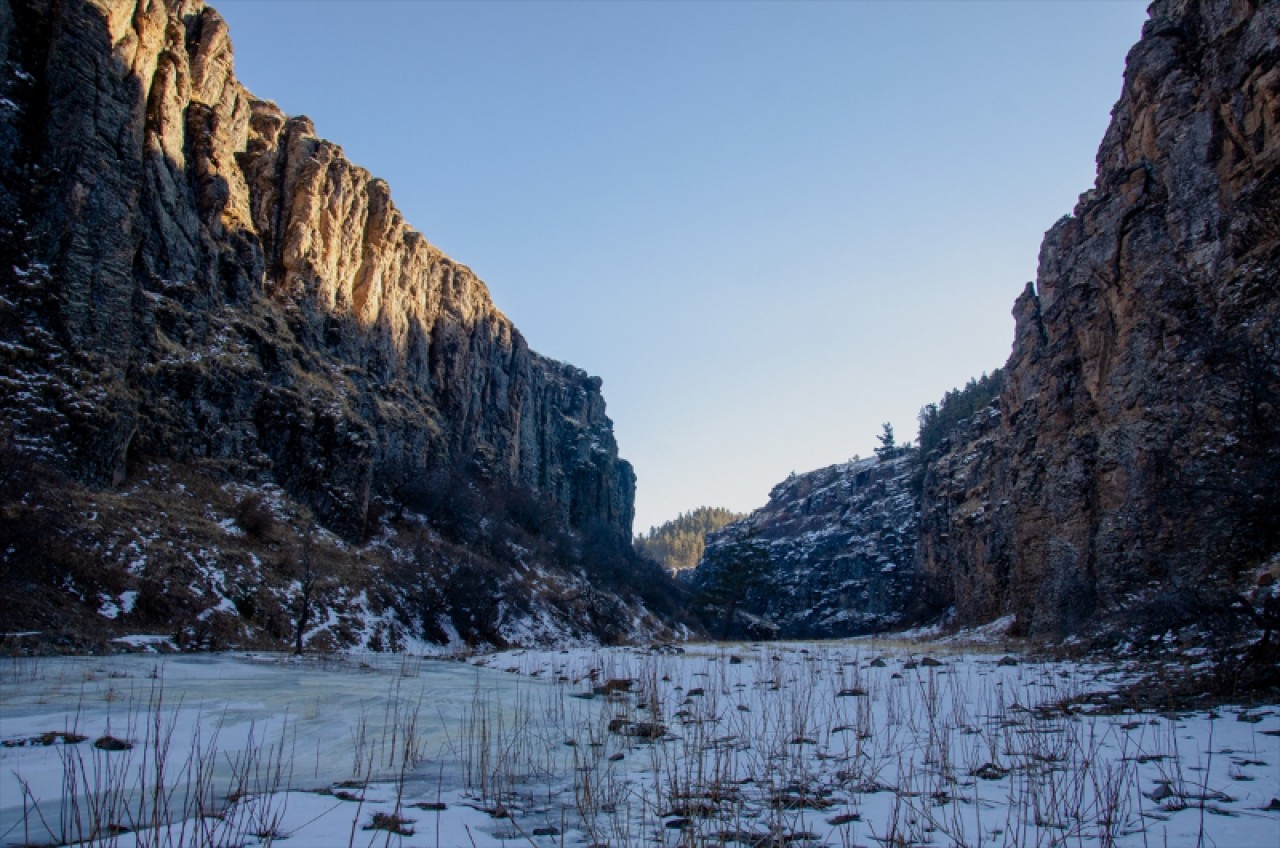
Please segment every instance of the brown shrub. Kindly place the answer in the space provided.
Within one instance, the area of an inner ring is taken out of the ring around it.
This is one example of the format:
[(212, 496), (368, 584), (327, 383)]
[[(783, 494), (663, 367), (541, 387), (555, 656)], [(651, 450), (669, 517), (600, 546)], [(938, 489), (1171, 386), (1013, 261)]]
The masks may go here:
[(271, 535), (275, 528), (276, 520), (270, 506), (262, 495), (257, 493), (251, 493), (242, 498), (237, 504), (235, 518), (236, 524), (247, 534), (258, 539), (264, 539)]

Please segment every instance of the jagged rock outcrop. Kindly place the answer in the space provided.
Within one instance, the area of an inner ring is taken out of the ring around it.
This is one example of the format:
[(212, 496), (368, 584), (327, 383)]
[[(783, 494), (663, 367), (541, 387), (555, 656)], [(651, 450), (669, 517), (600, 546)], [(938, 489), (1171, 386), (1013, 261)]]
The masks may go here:
[(1037, 282), (1018, 299), (1016, 336), (999, 405), (951, 439), (950, 450), (934, 458), (923, 494), (921, 566), (952, 593), (961, 622), (971, 623), (1014, 612), (1023, 632), (1061, 633), (1159, 597), (1194, 597), (1207, 587), (1238, 590), (1280, 549), (1280, 141), (1280, 4), (1250, 0), (1156, 0), (1140, 41), (1129, 54), (1123, 91), (1098, 154), (1097, 183), (1043, 240)]
[[(237, 476), (265, 475), (311, 506), (326, 524), (350, 536), (362, 529), (371, 494), (391, 494), (428, 470), (470, 464), (481, 477), (519, 484), (549, 497), (573, 527), (607, 524), (621, 540), (630, 537), (634, 475), (618, 455), (596, 377), (536, 355), (492, 302), (484, 284), (410, 228), (392, 203), (388, 186), (345, 158), (339, 146), (317, 137), (311, 122), (252, 96), (235, 79), (227, 26), (214, 10), (195, 0), (6, 0), (0, 7), (0, 60), (5, 63), (0, 153), (3, 176), (3, 288), (8, 297), (3, 408), (16, 437), (65, 456), (80, 477), (105, 485), (126, 479), (132, 457), (160, 456), (214, 466)], [(47, 408), (34, 412), (21, 393), (40, 392)]]
[[(0, 552), (0, 583), (33, 599), (4, 610), (2, 630), (65, 629), (86, 616), (112, 632), (161, 627), (183, 645), (274, 644), (301, 621), (322, 622), (330, 646), (395, 645), (417, 638), (494, 643), (564, 637), (629, 638), (628, 621), (661, 631), (639, 598), (646, 576), (628, 566), (635, 476), (617, 450), (598, 378), (535, 354), (469, 269), (442, 254), (402, 219), (385, 184), (345, 158), (339, 146), (318, 137), (312, 124), (252, 95), (235, 79), (227, 24), (200, 0), (0, 0), (0, 524), (12, 544)], [(328, 562), (310, 613), (298, 619), (311, 562)]]
[(922, 610), (915, 564), (918, 504), (912, 485), (916, 464), (909, 451), (890, 458), (857, 460), (793, 476), (773, 488), (767, 505), (708, 537), (706, 550), (691, 582), (707, 607), (706, 617), (717, 621), (724, 636), (799, 638), (833, 638), (881, 631), (904, 625)]

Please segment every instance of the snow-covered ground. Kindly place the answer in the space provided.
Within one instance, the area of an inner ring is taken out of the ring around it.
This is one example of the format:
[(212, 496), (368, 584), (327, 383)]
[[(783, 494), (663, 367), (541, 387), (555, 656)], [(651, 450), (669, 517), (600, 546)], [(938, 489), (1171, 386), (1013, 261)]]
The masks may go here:
[[(694, 845), (969, 846), (1277, 846), (1280, 834), (1280, 706), (1163, 714), (1060, 705), (1122, 683), (1126, 672), (1102, 667), (1004, 657), (981, 648), (850, 642), (685, 646), (684, 650), (588, 649), (501, 652), (464, 663), (369, 656), (330, 661), (223, 655), (22, 660), (4, 665), (0, 685), (0, 844), (88, 838), (96, 815), (98, 845), (258, 845), (286, 839), (294, 846)], [(94, 741), (109, 736), (134, 744), (130, 750), (101, 750)]]

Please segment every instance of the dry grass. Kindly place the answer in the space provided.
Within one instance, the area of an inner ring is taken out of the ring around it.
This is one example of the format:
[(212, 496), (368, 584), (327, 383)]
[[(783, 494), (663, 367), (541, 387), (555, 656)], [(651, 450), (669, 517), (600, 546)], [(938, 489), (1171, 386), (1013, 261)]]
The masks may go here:
[[(1188, 779), (1171, 721), (1125, 722), (1072, 708), (1093, 681), (1056, 665), (961, 661), (953, 655), (934, 664), (899, 654), (880, 667), (877, 651), (851, 655), (816, 645), (799, 649), (735, 646), (694, 659), (635, 653), (601, 653), (590, 670), (525, 666), (521, 671), (553, 677), (570, 696), (614, 677), (636, 681), (634, 686), (613, 688), (596, 724), (582, 718), (602, 699), (564, 701), (579, 733), (565, 733), (573, 758), (572, 793), (546, 791), (574, 813), (575, 824), (590, 840), (626, 845), (673, 835), (684, 846), (818, 844), (1049, 846), (1109, 846), (1154, 824), (1148, 817), (1154, 792), (1166, 811), (1198, 806), (1200, 815), (1226, 796)], [(518, 775), (507, 774), (500, 785), (503, 811), (517, 817), (536, 807)], [(1155, 789), (1141, 783), (1145, 763), (1160, 767)], [(661, 735), (628, 733), (639, 725), (665, 728)], [(486, 745), (501, 750), (504, 740), (489, 738)]]
[[(1094, 672), (1060, 664), (949, 656), (928, 664), (922, 656), (817, 644), (693, 649), (690, 655), (635, 651), (505, 654), (496, 668), (551, 683), (518, 687), (502, 700), (477, 677), (469, 705), (442, 751), (425, 751), (417, 730), (432, 708), (413, 688), (417, 670), (405, 661), (352, 727), (350, 780), (333, 788), (334, 802), (351, 812), (349, 844), (362, 832), (432, 842), (415, 817), (460, 803), (488, 814), (494, 833), (528, 845), (543, 837), (617, 845), (930, 845), (1041, 848), (1126, 845), (1170, 816), (1198, 816), (1202, 841), (1218, 816), (1232, 815), (1232, 800), (1212, 775), (1225, 769), (1214, 757), (1232, 756), (1229, 780), (1247, 784), (1267, 762), (1258, 752), (1218, 752), (1212, 738), (1194, 751), (1179, 733), (1179, 716), (1154, 713), (1107, 714), (1080, 709)], [(59, 745), (65, 785), (63, 810), (45, 809), (27, 794), (31, 818), (61, 841), (108, 845), (120, 825), (161, 835), (147, 845), (204, 845), (214, 838), (282, 839), (290, 758), (284, 741), (255, 737), (224, 779), (210, 767), (218, 739), (196, 737), (189, 752), (172, 752), (173, 720), (158, 683), (147, 703), (128, 710), (128, 720), (110, 734), (137, 743), (132, 751), (103, 752), (81, 743)], [(441, 802), (446, 768), (462, 788)], [(436, 798), (423, 794), (422, 780), (435, 776)], [(1241, 712), (1241, 727), (1255, 717)]]

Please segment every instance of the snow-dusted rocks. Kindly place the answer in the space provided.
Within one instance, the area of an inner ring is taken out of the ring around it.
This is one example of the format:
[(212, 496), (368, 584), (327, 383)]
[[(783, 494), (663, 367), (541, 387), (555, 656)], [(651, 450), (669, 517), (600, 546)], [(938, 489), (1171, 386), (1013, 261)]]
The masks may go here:
[(773, 489), (767, 505), (709, 537), (706, 552), (691, 581), (704, 600), (704, 611), (716, 635), (748, 635), (758, 638), (834, 637), (882, 631), (902, 626), (925, 610), (914, 563), (919, 504), (912, 488), (916, 464), (911, 454), (903, 452), (893, 458), (856, 460), (788, 478)]

